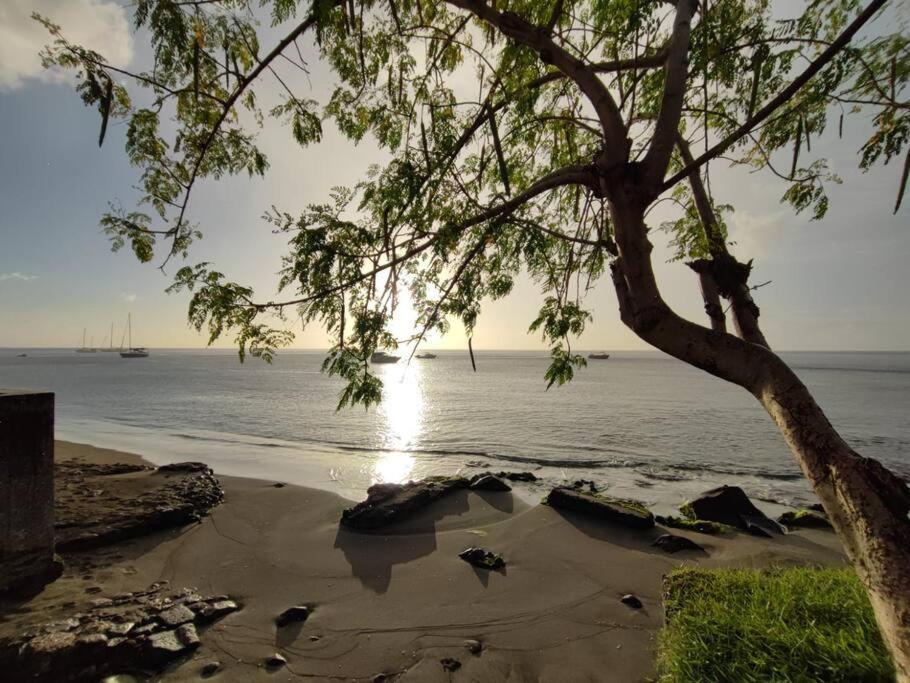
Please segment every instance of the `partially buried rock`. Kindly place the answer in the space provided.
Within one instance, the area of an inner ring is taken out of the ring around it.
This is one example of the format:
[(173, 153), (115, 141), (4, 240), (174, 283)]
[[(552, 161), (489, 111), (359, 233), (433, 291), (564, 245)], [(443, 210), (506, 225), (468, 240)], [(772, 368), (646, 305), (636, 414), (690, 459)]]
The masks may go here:
[(783, 525), (790, 528), (815, 528), (832, 529), (831, 524), (825, 514), (809, 509), (785, 512), (778, 518), (778, 522)]
[(202, 676), (207, 677), (214, 675), (221, 668), (221, 664), (218, 660), (213, 660), (208, 662), (203, 665), (200, 671)]
[(511, 487), (503, 481), (497, 477), (489, 474), (483, 474), (473, 478), (469, 488), (476, 490), (495, 491), (511, 491)]
[(174, 627), (194, 620), (196, 615), (189, 608), (182, 604), (178, 604), (163, 611), (158, 614), (158, 619), (167, 626)]
[(169, 660), (193, 647), (198, 646), (198, 636), (195, 640), (195, 644), (187, 641), (185, 633), (181, 633), (177, 629), (153, 634), (149, 637), (149, 642), (151, 649), (150, 654), (154, 659), (161, 660)]
[(776, 522), (763, 515), (759, 516), (751, 516), (745, 515), (742, 517), (745, 524), (745, 530), (752, 535), (769, 538), (786, 532), (786, 529)]
[(764, 524), (763, 520), (773, 523), (754, 505), (742, 489), (738, 487), (726, 485), (706, 491), (695, 499), (681, 507), (683, 513), (692, 518), (717, 522), (762, 535), (769, 535), (775, 531), (780, 534), (781, 530)]
[(482, 650), (482, 643), (478, 640), (474, 639), (470, 639), (465, 641), (465, 646), (471, 654), (475, 655), (479, 655)]
[(501, 479), (506, 479), (510, 481), (515, 481), (529, 483), (538, 481), (538, 477), (532, 473), (528, 472), (511, 472), (501, 471), (493, 475)]
[(699, 551), (704, 552), (704, 550), (700, 545), (689, 539), (684, 537), (671, 534), (665, 534), (658, 537), (652, 544), (652, 545), (661, 549), (669, 553), (674, 553), (682, 551)]
[[(55, 529), (56, 549), (63, 551), (79, 551), (107, 545), (168, 528), (178, 527), (198, 521), (223, 499), (223, 490), (209, 467), (202, 463), (179, 463), (158, 468), (136, 467), (97, 467), (71, 460), (55, 462)], [(94, 495), (98, 491), (103, 491), (103, 495)]]
[(266, 667), (272, 669), (276, 669), (285, 666), (287, 662), (286, 658), (279, 653), (275, 653), (269, 657), (265, 659), (264, 663)]
[(279, 628), (292, 623), (301, 623), (306, 621), (310, 615), (310, 611), (308, 607), (302, 605), (298, 605), (287, 609), (276, 617), (275, 622)]
[(634, 609), (639, 609), (643, 606), (641, 600), (636, 596), (632, 594), (627, 594), (621, 597), (621, 602)]
[(420, 481), (412, 481), (403, 485), (386, 483), (376, 484), (368, 488), (367, 499), (342, 512), (341, 525), (358, 530), (373, 530), (405, 519), (431, 503), (457, 490), (466, 488), (470, 485), (467, 479), (459, 477), (430, 477)]
[(459, 557), (473, 566), (480, 568), (494, 570), (505, 567), (505, 562), (500, 555), (484, 550), (486, 549), (475, 547), (470, 547), (460, 553)]
[(452, 658), (445, 658), (441, 660), (442, 667), (447, 671), (452, 672), (456, 671), (461, 668), (461, 663), (459, 660)]
[(566, 487), (556, 487), (548, 495), (546, 501), (552, 507), (577, 512), (635, 529), (648, 529), (654, 526), (654, 519), (653, 514), (641, 505), (633, 502), (609, 498), (601, 494), (585, 492)]

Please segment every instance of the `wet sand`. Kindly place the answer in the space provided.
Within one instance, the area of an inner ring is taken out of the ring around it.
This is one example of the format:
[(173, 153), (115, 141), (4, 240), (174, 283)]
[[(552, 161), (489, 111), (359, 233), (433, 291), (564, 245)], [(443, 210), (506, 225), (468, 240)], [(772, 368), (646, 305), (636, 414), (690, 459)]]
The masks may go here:
[[(706, 553), (682, 552), (671, 556), (649, 545), (664, 530), (630, 531), (539, 505), (529, 506), (509, 493), (457, 491), (406, 523), (378, 534), (354, 533), (338, 528), (340, 513), (351, 502), (329, 492), (261, 480), (221, 477), (226, 500), (199, 524), (116, 544), (88, 553), (67, 555), (65, 575), (0, 625), (0, 631), (32, 620), (62, 617), (97, 595), (85, 590), (100, 585), (103, 596), (137, 590), (164, 578), (175, 588), (192, 586), (207, 594), (228, 594), (242, 603), (244, 608), (201, 632), (202, 644), (190, 660), (168, 670), (162, 680), (198, 680), (203, 664), (216, 659), (224, 666), (218, 678), (232, 681), (367, 680), (383, 673), (402, 681), (644, 681), (652, 677), (657, 633), (662, 624), (661, 577), (676, 566), (765, 566), (776, 563), (840, 564), (844, 561), (833, 533), (808, 529), (770, 540), (744, 535), (717, 537), (671, 530), (702, 545)], [(58, 441), (57, 458), (147, 464), (135, 455)], [(477, 570), (458, 558), (458, 553), (475, 544), (502, 554), (508, 565), (501, 571)], [(273, 618), (285, 609), (300, 603), (313, 610), (307, 622), (277, 629)], [(287, 667), (267, 672), (261, 662), (277, 651), (287, 658)], [(619, 601), (627, 592), (639, 596), (644, 608), (635, 611)], [(454, 658), (462, 664), (453, 674), (442, 667), (441, 659)], [(465, 640), (481, 641), (481, 654), (469, 653)]]

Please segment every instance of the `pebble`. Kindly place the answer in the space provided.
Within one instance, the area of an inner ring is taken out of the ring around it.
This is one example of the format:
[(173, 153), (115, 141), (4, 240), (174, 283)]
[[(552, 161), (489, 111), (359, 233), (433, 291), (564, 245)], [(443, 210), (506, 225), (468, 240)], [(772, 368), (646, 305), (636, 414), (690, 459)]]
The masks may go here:
[(621, 598), (621, 602), (625, 604), (634, 609), (639, 609), (643, 606), (641, 600), (636, 596), (632, 594), (626, 594)]
[(206, 663), (202, 666), (201, 670), (201, 675), (206, 676), (206, 677), (211, 676), (218, 671), (221, 667), (221, 663), (217, 660), (213, 660)]
[(264, 663), (269, 668), (279, 668), (287, 664), (287, 660), (279, 653), (275, 653), (267, 658)]

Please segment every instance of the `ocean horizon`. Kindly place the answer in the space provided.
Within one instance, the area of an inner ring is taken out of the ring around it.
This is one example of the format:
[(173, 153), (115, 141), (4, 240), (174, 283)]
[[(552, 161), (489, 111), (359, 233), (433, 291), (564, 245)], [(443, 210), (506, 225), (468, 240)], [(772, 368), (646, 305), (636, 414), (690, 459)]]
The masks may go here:
[[(569, 385), (547, 389), (543, 376), (549, 360), (546, 351), (476, 351), (476, 374), (465, 351), (437, 351), (437, 359), (373, 367), (385, 381), (384, 401), (379, 407), (335, 410), (341, 382), (320, 373), (323, 351), (284, 349), (271, 366), (253, 358), (240, 365), (233, 349), (154, 349), (150, 358), (127, 360), (116, 354), (76, 354), (71, 349), (19, 348), (0, 350), (0, 387), (53, 391), (56, 395), (56, 438), (142, 454), (157, 463), (202, 460), (222, 473), (288, 482), (331, 490), (351, 499), (361, 499), (365, 488), (378, 481), (401, 482), (433, 474), (475, 473), (484, 469), (530, 471), (542, 480), (523, 494), (534, 499), (555, 484), (585, 479), (595, 481), (613, 495), (641, 500), (659, 512), (669, 512), (686, 499), (719, 484), (737, 484), (771, 507), (813, 503), (814, 497), (773, 422), (749, 393), (655, 351), (612, 351), (609, 361), (590, 361)], [(860, 454), (877, 458), (904, 477), (910, 474), (910, 352), (783, 352), (845, 438)]]

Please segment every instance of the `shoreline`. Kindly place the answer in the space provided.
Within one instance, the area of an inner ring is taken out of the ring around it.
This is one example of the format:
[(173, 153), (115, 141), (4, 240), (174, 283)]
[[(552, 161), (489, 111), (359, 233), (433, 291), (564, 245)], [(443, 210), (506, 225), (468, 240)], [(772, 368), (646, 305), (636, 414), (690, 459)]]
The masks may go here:
[[(225, 680), (294, 680), (299, 674), (319, 679), (368, 680), (382, 673), (403, 681), (449, 681), (450, 675), (439, 662), (448, 657), (461, 662), (460, 678), (489, 681), (527, 680), (562, 681), (571, 669), (575, 680), (596, 679), (608, 670), (616, 681), (642, 681), (652, 676), (657, 632), (662, 625), (661, 577), (675, 567), (767, 566), (773, 564), (844, 564), (835, 536), (827, 531), (803, 530), (770, 540), (748, 536), (718, 537), (672, 530), (701, 544), (706, 552), (669, 555), (650, 545), (651, 537), (542, 505), (530, 505), (508, 492), (456, 491), (402, 523), (381, 533), (356, 533), (339, 527), (338, 519), (349, 501), (331, 492), (294, 485), (275, 487), (272, 479), (248, 479), (217, 474), (226, 499), (199, 523), (67, 556), (64, 575), (0, 622), (0, 634), (22, 627), (29, 619), (59, 619), (93, 599), (141, 589), (164, 579), (174, 588), (189, 586), (207, 594), (228, 594), (243, 607), (200, 633), (202, 644), (189, 660), (163, 673), (162, 680), (198, 680), (203, 664), (218, 659)], [(92, 462), (145, 464), (138, 454), (58, 441), (57, 457)], [(501, 571), (477, 570), (457, 557), (464, 548), (478, 544), (505, 556), (508, 565)], [(277, 630), (273, 619), (284, 610), (302, 603), (313, 610), (305, 624)], [(288, 659), (285, 669), (269, 673), (261, 663), (276, 652)], [(633, 610), (619, 600), (628, 592), (639, 596), (644, 607)], [(466, 650), (466, 641), (480, 642), (479, 655)]]
[[(640, 499), (657, 514), (678, 514), (678, 506), (705, 490), (726, 484), (743, 487), (769, 516), (776, 516), (790, 509), (807, 506), (817, 501), (802, 475), (784, 479), (741, 473), (716, 472), (709, 469), (698, 471), (682, 466), (678, 472), (648, 471), (623, 460), (605, 460), (602, 466), (583, 467), (491, 455), (345, 447), (291, 442), (269, 437), (191, 430), (169, 433), (151, 428), (130, 426), (90, 419), (58, 422), (58, 440), (124, 452), (141, 452), (154, 466), (197, 459), (206, 462), (219, 474), (256, 479), (264, 471), (271, 473), (269, 479), (335, 493), (350, 501), (362, 500), (366, 487), (381, 480), (400, 483), (436, 475), (469, 476), (484, 471), (510, 470), (530, 472), (541, 478), (540, 485), (516, 489), (516, 494), (529, 504), (535, 503), (555, 485), (564, 485), (580, 479), (592, 479), (607, 487), (614, 497)], [(791, 489), (794, 483), (801, 493), (779, 493), (782, 484)]]

